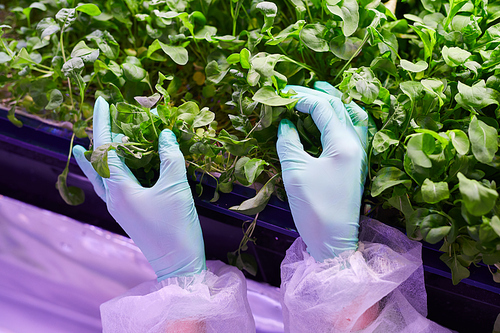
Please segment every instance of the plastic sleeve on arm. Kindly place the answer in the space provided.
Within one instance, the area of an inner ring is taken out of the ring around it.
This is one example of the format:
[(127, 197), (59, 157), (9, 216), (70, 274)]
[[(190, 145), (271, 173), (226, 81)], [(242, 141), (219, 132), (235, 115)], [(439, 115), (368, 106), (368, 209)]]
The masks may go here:
[(421, 243), (410, 240), (400, 231), (372, 219), (363, 216), (360, 220), (359, 239), (360, 239), (358, 251), (345, 251), (335, 258), (317, 262), (306, 250), (306, 246), (301, 238), (297, 239), (289, 249), (281, 266), (281, 301), (283, 309), (285, 332), (429, 332), (451, 332), (426, 318), (427, 312), (427, 303), (421, 256)]
[(146, 333), (167, 332), (213, 333), (234, 332), (255, 332), (255, 326), (247, 298), (246, 287), (246, 281), (243, 275), (237, 268), (226, 265), (219, 261), (207, 261), (207, 270), (193, 276), (185, 277), (172, 277), (159, 282), (151, 281), (143, 283), (120, 296), (101, 305), (101, 313), (103, 328), (103, 332), (142, 332)]

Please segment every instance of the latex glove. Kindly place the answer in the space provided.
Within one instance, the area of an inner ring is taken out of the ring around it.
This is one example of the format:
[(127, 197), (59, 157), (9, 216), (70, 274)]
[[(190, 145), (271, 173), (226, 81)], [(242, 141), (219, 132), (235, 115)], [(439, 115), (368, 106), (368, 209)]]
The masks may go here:
[[(179, 148), (175, 135), (169, 130), (163, 130), (159, 136), (160, 175), (156, 184), (150, 188), (143, 188), (130, 170), (112, 149), (108, 154), (108, 162), (110, 170), (110, 178), (101, 178), (84, 156), (85, 148), (75, 145), (73, 152), (78, 164), (93, 185), (96, 192), (106, 203), (109, 212), (142, 251), (157, 275), (158, 281), (175, 276), (194, 275), (206, 269), (205, 262), (204, 246), (200, 224), (186, 175), (185, 160)], [(110, 119), (109, 104), (100, 96), (94, 105), (93, 134), (95, 147), (112, 142), (112, 134), (110, 128)]]
[(367, 152), (368, 114), (354, 103), (344, 105), (339, 97), (342, 94), (327, 82), (316, 82), (315, 89), (298, 86), (287, 86), (285, 90), (292, 89), (298, 94), (293, 97), (300, 98), (295, 107), (298, 111), (310, 114), (321, 133), (322, 153), (319, 158), (314, 158), (304, 151), (295, 126), (287, 119), (281, 121), (278, 132), (277, 150), (281, 164), (284, 184), (294, 221), (300, 235), (307, 246), (308, 252), (319, 262), (338, 255), (345, 250), (357, 250), (360, 208), (367, 168)]

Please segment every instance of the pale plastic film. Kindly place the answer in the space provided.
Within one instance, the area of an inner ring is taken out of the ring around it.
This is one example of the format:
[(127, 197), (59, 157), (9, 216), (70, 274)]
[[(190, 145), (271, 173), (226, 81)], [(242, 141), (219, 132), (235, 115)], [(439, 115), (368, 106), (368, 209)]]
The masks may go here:
[(174, 277), (157, 282), (153, 280), (141, 284), (122, 295), (101, 305), (101, 313), (103, 328), (103, 332), (138, 332), (145, 333), (168, 332), (201, 332), (205, 333), (228, 332), (255, 332), (255, 325), (247, 299), (246, 282), (243, 275), (237, 268), (226, 265), (219, 261), (207, 261), (207, 270), (194, 276)]
[(346, 251), (335, 258), (319, 263), (307, 252), (305, 243), (299, 237), (289, 249), (281, 266), (281, 295), (285, 332), (406, 332), (451, 332), (427, 319), (426, 297), (421, 256), (421, 244), (408, 239), (403, 233), (377, 221), (362, 216), (360, 223), (358, 251)]

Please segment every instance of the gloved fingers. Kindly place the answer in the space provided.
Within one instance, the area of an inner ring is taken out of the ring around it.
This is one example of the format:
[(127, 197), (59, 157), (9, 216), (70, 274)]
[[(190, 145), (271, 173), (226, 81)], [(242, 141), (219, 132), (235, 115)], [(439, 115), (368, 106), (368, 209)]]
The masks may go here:
[[(340, 98), (330, 95), (324, 92), (309, 88), (301, 86), (288, 85), (284, 89), (292, 89), (298, 94), (293, 96), (293, 97), (297, 98), (301, 98), (305, 96), (316, 97), (320, 99), (326, 100), (333, 107), (338, 119), (339, 119), (340, 124), (346, 125), (347, 121), (348, 115), (347, 111)], [(300, 110), (297, 108), (300, 112), (311, 113), (306, 110)], [(316, 122), (316, 124), (319, 129), (319, 125)]]
[(115, 150), (110, 150), (108, 153), (108, 165), (110, 172), (110, 177), (104, 180), (105, 185), (109, 188), (113, 188), (118, 187), (120, 191), (138, 191), (142, 189), (142, 187), (140, 183), (132, 172), (120, 158)]
[(112, 142), (115, 143), (123, 143), (123, 140), (122, 140), (125, 135), (121, 133), (111, 133)]
[(94, 106), (93, 127), (93, 133), (94, 147), (98, 147), (104, 144), (111, 143), (112, 141), (110, 123), (110, 118), (109, 105), (101, 96), (97, 98)]
[[(300, 92), (304, 91), (309, 94), (320, 97), (328, 100), (336, 112), (337, 116), (342, 124), (352, 127), (358, 136), (361, 144), (366, 152), (368, 145), (368, 135), (367, 126), (374, 126), (373, 122), (362, 108), (353, 101), (348, 104), (343, 104), (344, 108), (340, 107), (342, 93), (326, 81), (317, 81), (314, 86), (315, 90), (302, 87), (297, 89)], [(348, 118), (344, 115), (350, 116)], [(294, 91), (295, 87), (293, 87)], [(350, 119), (350, 121), (346, 120)]]
[(171, 130), (165, 129), (160, 133), (158, 149), (160, 160), (160, 177), (155, 187), (158, 186), (162, 187), (171, 185), (183, 181), (187, 180), (186, 173), (185, 160), (181, 151), (175, 135)]
[(302, 144), (297, 130), (293, 123), (287, 119), (283, 119), (280, 123), (278, 130), (278, 138), (276, 147), (277, 151), (283, 171), (293, 168), (294, 163), (303, 163), (307, 161), (312, 158), (312, 157), (305, 152)]
[(318, 91), (320, 91), (334, 97), (342, 99), (342, 92), (337, 89), (329, 83), (325, 81), (316, 81), (314, 84), (314, 89)]
[(352, 139), (352, 134), (356, 135), (351, 124), (347, 125), (339, 121), (335, 108), (339, 109), (344, 107), (340, 99), (334, 108), (328, 100), (312, 95), (306, 95), (300, 98), (295, 107), (298, 110), (302, 112), (307, 112), (310, 114), (321, 133), (321, 142), (323, 151), (321, 156), (329, 156), (335, 153), (339, 145), (346, 140)]
[[(352, 100), (349, 104), (344, 104), (350, 118), (354, 126), (361, 126), (365, 127), (368, 126), (368, 114), (358, 105)], [(342, 98), (342, 93), (337, 89), (327, 82), (323, 81), (317, 81), (314, 85), (315, 90), (317, 90), (340, 99)]]
[(106, 202), (105, 189), (102, 177), (98, 175), (98, 174), (95, 170), (90, 162), (86, 158), (84, 155), (86, 151), (82, 146), (78, 145), (73, 147), (73, 155), (77, 163), (82, 171), (92, 184), (96, 193), (102, 200)]

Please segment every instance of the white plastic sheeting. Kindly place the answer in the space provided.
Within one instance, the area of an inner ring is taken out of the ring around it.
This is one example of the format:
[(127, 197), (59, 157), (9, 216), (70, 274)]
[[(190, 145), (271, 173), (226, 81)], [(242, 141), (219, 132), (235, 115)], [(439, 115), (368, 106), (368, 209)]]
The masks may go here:
[[(4, 196), (0, 196), (0, 333), (22, 333), (26, 332), (49, 333), (67, 332), (80, 333), (101, 332), (102, 328), (99, 308), (102, 303), (121, 295), (143, 282), (155, 280), (156, 276), (143, 255), (130, 239), (18, 201)], [(258, 333), (274, 333), (283, 332), (281, 309), (279, 301), (279, 292), (277, 288), (248, 280), (248, 298)]]

